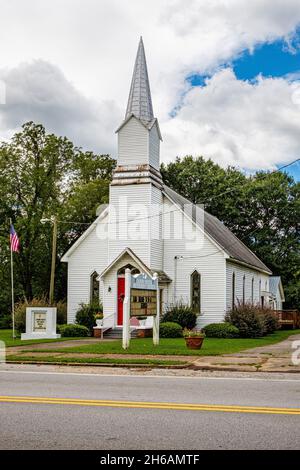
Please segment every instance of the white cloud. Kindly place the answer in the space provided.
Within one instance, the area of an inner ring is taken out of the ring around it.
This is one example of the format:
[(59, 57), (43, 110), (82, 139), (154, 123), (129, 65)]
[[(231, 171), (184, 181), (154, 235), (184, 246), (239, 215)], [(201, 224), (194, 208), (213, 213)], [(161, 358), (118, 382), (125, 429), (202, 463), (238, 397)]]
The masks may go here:
[(284, 79), (278, 78), (260, 78), (254, 83), (237, 80), (231, 69), (224, 69), (215, 74), (207, 83), (205, 87), (191, 89), (186, 95), (182, 106), (176, 117), (164, 124), (164, 161), (172, 160), (177, 155), (182, 156), (187, 154), (204, 155), (225, 166), (229, 164), (247, 169), (266, 168), (274, 168), (274, 165), (290, 161), (300, 155), (300, 143), (299, 139), (300, 129), (300, 83), (290, 83)]
[[(215, 130), (209, 113), (206, 120), (204, 110), (195, 110), (187, 101), (195, 95), (207, 96), (210, 89), (189, 91), (185, 78), (190, 72), (213, 73), (223, 64), (229, 62), (246, 48), (251, 50), (259, 43), (285, 37), (289, 44), (300, 18), (300, 0), (190, 0), (132, 0), (128, 1), (120, 0), (43, 0), (11, 1), (0, 0), (1, 27), (0, 32), (0, 69), (6, 68), (6, 77), (8, 81), (7, 100), (11, 95), (10, 108), (0, 108), (0, 136), (7, 135), (30, 115), (43, 121), (50, 129), (60, 134), (66, 134), (77, 143), (96, 150), (111, 151), (115, 154), (116, 144), (114, 133), (125, 110), (138, 38), (142, 33), (145, 42), (154, 107), (164, 133), (164, 153), (168, 158), (181, 152), (181, 142), (175, 139), (175, 128), (183, 127), (196, 154), (216, 151), (215, 159), (219, 158), (222, 163), (237, 158), (236, 163), (244, 164), (245, 159), (260, 160), (255, 154), (256, 144), (247, 141), (247, 148), (254, 148), (252, 153), (243, 154), (240, 147), (243, 138), (250, 139), (251, 133), (246, 134), (232, 123), (229, 130), (224, 121), (218, 120), (218, 147), (216, 143)], [(294, 145), (289, 140), (295, 124), (285, 117), (285, 132), (280, 141), (281, 159), (294, 150)], [(228, 109), (236, 109), (234, 97), (222, 95), (226, 91), (222, 75), (217, 74), (213, 80), (218, 90), (219, 102)], [(176, 119), (170, 119), (169, 114), (187, 91), (185, 104)], [(265, 82), (257, 88), (268, 93), (271, 85)], [(287, 93), (281, 95), (282, 101), (291, 99)], [(268, 131), (272, 124), (259, 122)], [(244, 84), (236, 82), (236, 87), (244, 90)], [(270, 103), (273, 97), (260, 97)], [(280, 103), (287, 109), (290, 105), (284, 101)], [(190, 109), (194, 116), (186, 116)], [(258, 116), (252, 111), (253, 121)], [(22, 80), (23, 72), (28, 81)]]
[(65, 77), (58, 67), (42, 60), (38, 60), (31, 63), (24, 63), (1, 74), (3, 81), (6, 86), (6, 102), (0, 109), (0, 123), (2, 130), (2, 137), (8, 137), (25, 122), (32, 120), (45, 126), (48, 132), (53, 132), (59, 135), (67, 136), (77, 145), (81, 146), (88, 150), (92, 150), (104, 153), (115, 153), (115, 144), (112, 134), (112, 130), (116, 123), (121, 121), (121, 113), (114, 100), (104, 100), (96, 102), (80, 93)]

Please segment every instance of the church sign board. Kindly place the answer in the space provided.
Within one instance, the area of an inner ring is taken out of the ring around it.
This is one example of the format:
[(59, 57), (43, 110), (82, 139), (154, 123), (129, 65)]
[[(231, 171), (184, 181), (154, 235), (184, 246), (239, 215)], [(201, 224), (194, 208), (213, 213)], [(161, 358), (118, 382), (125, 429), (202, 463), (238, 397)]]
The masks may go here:
[(45, 332), (46, 330), (47, 323), (46, 318), (47, 317), (46, 312), (42, 311), (33, 311), (34, 320), (33, 323), (34, 323), (33, 330), (35, 332)]
[(131, 276), (130, 303), (130, 316), (134, 317), (145, 316), (157, 316), (157, 299), (158, 279), (154, 279), (144, 274), (140, 274), (137, 276)]
[(60, 338), (61, 335), (56, 333), (56, 325), (57, 309), (54, 307), (26, 307), (26, 332), (21, 334), (21, 340), (44, 339), (53, 339)]

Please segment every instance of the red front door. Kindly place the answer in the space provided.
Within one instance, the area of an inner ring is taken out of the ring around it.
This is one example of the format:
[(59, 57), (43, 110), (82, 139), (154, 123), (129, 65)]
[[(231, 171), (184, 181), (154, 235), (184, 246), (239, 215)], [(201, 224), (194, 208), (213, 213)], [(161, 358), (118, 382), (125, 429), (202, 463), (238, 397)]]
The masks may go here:
[(118, 320), (117, 324), (119, 325), (123, 325), (123, 303), (125, 295), (125, 278), (120, 278), (122, 277), (118, 278), (118, 303)]

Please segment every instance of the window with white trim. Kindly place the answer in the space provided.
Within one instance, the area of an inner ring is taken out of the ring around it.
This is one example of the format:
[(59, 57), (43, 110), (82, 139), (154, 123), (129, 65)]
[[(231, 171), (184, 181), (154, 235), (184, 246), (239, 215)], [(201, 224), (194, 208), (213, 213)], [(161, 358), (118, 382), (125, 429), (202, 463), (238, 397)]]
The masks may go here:
[(99, 274), (95, 271), (91, 274), (90, 279), (90, 301), (91, 303), (95, 302), (99, 302), (100, 294), (100, 287)]
[(191, 305), (192, 309), (195, 313), (200, 314), (201, 312), (201, 275), (195, 270), (191, 275)]

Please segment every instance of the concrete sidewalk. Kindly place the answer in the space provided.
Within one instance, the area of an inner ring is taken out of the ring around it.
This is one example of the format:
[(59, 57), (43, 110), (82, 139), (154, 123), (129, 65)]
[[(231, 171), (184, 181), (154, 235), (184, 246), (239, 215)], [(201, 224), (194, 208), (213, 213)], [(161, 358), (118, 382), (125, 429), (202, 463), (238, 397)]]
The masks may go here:
[(292, 342), (300, 340), (300, 334), (291, 336), (283, 341), (272, 345), (259, 347), (243, 351), (239, 353), (219, 356), (203, 356), (196, 359), (193, 365), (197, 368), (211, 370), (231, 370), (248, 372), (252, 371), (273, 372), (300, 372), (300, 365), (292, 365), (292, 354), (294, 350), (292, 347)]

